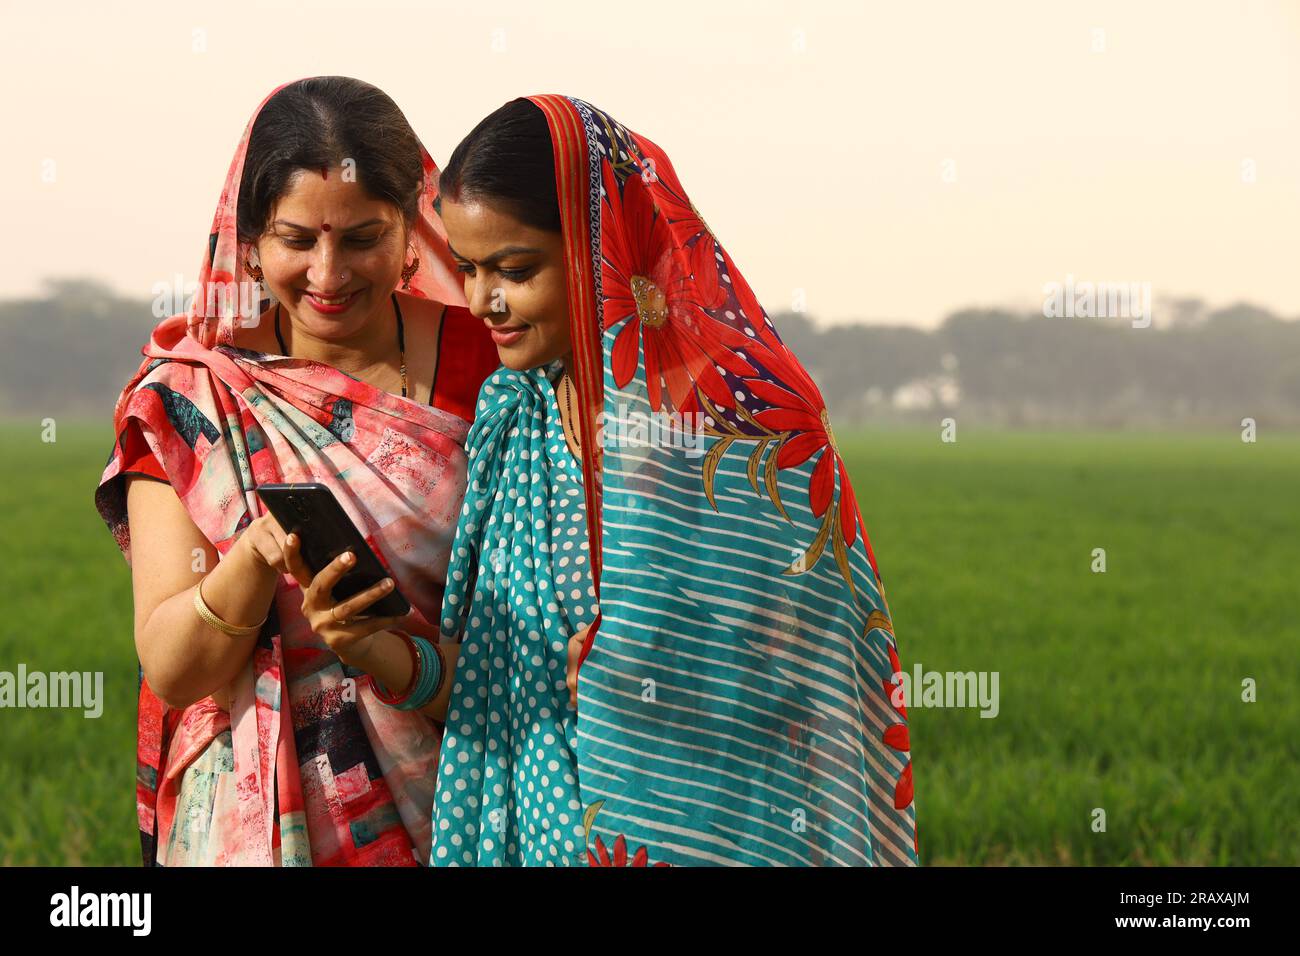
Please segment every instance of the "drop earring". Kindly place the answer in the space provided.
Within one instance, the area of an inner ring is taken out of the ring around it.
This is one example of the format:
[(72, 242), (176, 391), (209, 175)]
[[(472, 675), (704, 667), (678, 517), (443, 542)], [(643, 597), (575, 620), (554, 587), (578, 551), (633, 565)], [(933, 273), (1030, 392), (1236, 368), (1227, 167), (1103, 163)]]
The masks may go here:
[(412, 252), (413, 256), (412, 261), (406, 264), (403, 268), (401, 273), (403, 289), (409, 289), (411, 280), (419, 269), (420, 261), (412, 246)]

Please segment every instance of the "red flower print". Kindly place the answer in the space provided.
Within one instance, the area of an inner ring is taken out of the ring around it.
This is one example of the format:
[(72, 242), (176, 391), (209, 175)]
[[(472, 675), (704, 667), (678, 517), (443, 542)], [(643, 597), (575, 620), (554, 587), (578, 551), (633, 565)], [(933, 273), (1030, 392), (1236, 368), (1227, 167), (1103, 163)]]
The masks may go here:
[[(814, 516), (821, 517), (832, 499), (835, 472), (839, 474), (841, 494), (840, 507), (840, 527), (846, 546), (852, 546), (856, 539), (856, 530), (862, 521), (846, 467), (836, 445), (825, 401), (816, 384), (798, 361), (767, 325), (765, 315), (752, 291), (741, 279), (735, 290), (739, 304), (761, 340), (761, 360), (775, 380), (750, 379), (745, 382), (755, 396), (769, 403), (770, 407), (754, 416), (758, 422), (768, 428), (797, 433), (781, 445), (777, 461), (778, 470), (797, 466), (825, 448), (810, 478), (809, 497)], [(727, 258), (728, 270), (733, 276), (737, 274)]]
[[(901, 810), (910, 805), (913, 799), (912, 763), (909, 759), (900, 776), (895, 788), (894, 801), (895, 808)], [(906, 723), (896, 723), (885, 729), (882, 739), (885, 744), (895, 750), (902, 752), (910, 752), (910, 736)], [(905, 721), (907, 716), (905, 707), (901, 700), (901, 686), (889, 679), (882, 681), (884, 692), (891, 705)], [(892, 669), (890, 677), (902, 673), (902, 668), (894, 646), (890, 643), (887, 647)]]
[[(902, 673), (902, 666), (893, 644), (888, 644), (887, 649), (892, 669), (888, 678), (883, 683), (886, 695), (890, 703), (899, 714), (902, 719), (906, 721), (907, 715), (900, 684), (893, 681), (893, 677)], [(872, 626), (872, 621), (869, 617), (868, 626)], [(880, 612), (873, 612), (873, 617)]]
[(910, 759), (902, 773), (895, 789), (894, 805), (896, 809), (901, 810), (905, 809), (912, 803), (914, 795), (913, 790), (912, 765)]
[(761, 379), (746, 380), (752, 393), (770, 406), (753, 417), (766, 428), (792, 432), (793, 436), (782, 443), (777, 460), (778, 470), (798, 466), (820, 451), (822, 455), (813, 469), (809, 482), (809, 501), (814, 515), (819, 518), (826, 512), (833, 495), (836, 471), (840, 482), (840, 529), (848, 547), (855, 543), (857, 527), (861, 519), (846, 467), (836, 445), (824, 402), (817, 387), (797, 363), (792, 361), (785, 370), (811, 399), (802, 396), (781, 385)]
[[(638, 849), (629, 861), (625, 837), (621, 834), (615, 839), (612, 858), (598, 835), (595, 840), (596, 854), (589, 848), (587, 852), (589, 866), (594, 867), (644, 867), (651, 866), (648, 861), (648, 854), (644, 845)], [(671, 864), (659, 862), (652, 865), (656, 867), (667, 867)]]
[(667, 155), (655, 144), (649, 140), (633, 134), (635, 144), (643, 159), (642, 182), (647, 181), (657, 207), (667, 220), (677, 244), (684, 247), (702, 233), (707, 233), (712, 239), (712, 233), (697, 209), (687, 196)]
[(906, 724), (894, 724), (887, 728), (883, 736), (883, 741), (893, 749), (903, 752), (910, 750), (908, 728)]
[(696, 385), (718, 406), (734, 407), (734, 396), (718, 369), (718, 365), (738, 376), (756, 375), (757, 371), (734, 351), (750, 343), (747, 337), (703, 311), (720, 306), (727, 298), (719, 278), (712, 237), (703, 234), (689, 250), (676, 245), (668, 224), (639, 177), (628, 177), (621, 196), (609, 167), (605, 168), (607, 228), (602, 274), (606, 329), (625, 323), (612, 348), (612, 368), (616, 383), (621, 387), (631, 380), (637, 368), (638, 342), (643, 346), (649, 402), (655, 412), (664, 408), (663, 384), (673, 409), (690, 409)]

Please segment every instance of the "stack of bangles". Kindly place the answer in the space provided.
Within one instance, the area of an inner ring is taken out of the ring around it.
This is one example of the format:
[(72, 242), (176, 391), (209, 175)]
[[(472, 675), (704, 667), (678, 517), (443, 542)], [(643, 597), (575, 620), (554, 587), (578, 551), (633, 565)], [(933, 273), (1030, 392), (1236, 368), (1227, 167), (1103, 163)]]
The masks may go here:
[(404, 691), (397, 695), (391, 694), (373, 675), (369, 675), (370, 686), (379, 700), (399, 710), (416, 710), (424, 707), (437, 697), (445, 678), (445, 664), (440, 647), (421, 636), (413, 636), (403, 631), (392, 631), (405, 641), (411, 654), (413, 669), (411, 680)]

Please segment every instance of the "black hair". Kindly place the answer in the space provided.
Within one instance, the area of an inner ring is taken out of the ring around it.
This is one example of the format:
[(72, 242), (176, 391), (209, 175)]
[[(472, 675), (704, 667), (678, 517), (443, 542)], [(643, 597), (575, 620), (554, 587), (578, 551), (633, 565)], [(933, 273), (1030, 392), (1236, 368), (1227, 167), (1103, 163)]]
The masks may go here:
[(387, 94), (373, 85), (344, 75), (307, 78), (285, 86), (267, 101), (255, 121), (250, 137), (237, 204), (237, 232), (241, 242), (255, 242), (264, 232), (276, 201), (286, 192), (298, 171), (338, 167), (348, 158), (355, 163), (356, 181), (373, 197), (396, 204), (408, 224), (414, 222), (425, 183), (421, 144), (403, 113)]
[(513, 216), (529, 226), (546, 231), (561, 232), (562, 226), (556, 184), (552, 142), (547, 120), (540, 108), (529, 100), (521, 98), (505, 104), (479, 122), (455, 149), (441, 173), (439, 194), (455, 202), (479, 200), (502, 206)]

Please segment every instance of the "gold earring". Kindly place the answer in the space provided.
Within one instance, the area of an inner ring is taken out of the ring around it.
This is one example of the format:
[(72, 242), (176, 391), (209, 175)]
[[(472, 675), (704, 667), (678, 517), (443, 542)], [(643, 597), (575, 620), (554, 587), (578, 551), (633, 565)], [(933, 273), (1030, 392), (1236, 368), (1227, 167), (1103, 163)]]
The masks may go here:
[(259, 282), (263, 281), (264, 276), (260, 265), (251, 264), (247, 259), (244, 262), (244, 270), (253, 280)]

